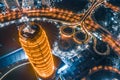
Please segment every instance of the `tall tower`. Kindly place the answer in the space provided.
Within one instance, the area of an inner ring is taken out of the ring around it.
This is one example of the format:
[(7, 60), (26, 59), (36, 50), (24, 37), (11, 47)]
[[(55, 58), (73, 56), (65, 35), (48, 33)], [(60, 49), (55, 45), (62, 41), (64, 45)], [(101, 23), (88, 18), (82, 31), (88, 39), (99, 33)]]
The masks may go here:
[(30, 62), (36, 72), (40, 77), (44, 78), (48, 78), (52, 76), (54, 72), (54, 63), (50, 47), (48, 40), (48, 39), (45, 32), (39, 24), (33, 23), (28, 23), (30, 24), (25, 24), (20, 27), (19, 30), (19, 39), (22, 46), (22, 47), (27, 55)]

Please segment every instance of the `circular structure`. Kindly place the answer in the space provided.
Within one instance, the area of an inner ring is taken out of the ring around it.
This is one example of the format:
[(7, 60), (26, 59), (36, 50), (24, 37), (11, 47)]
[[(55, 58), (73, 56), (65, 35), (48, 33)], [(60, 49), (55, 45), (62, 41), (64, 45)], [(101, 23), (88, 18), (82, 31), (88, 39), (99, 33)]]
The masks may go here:
[(72, 27), (66, 26), (64, 26), (60, 28), (61, 35), (64, 37), (72, 37), (75, 31)]
[[(26, 65), (23, 65), (22, 64), (18, 65), (19, 67), (15, 66), (18, 68), (13, 67), (16, 69), (14, 69), (3, 78), (1, 79), (4, 80), (37, 80), (37, 77), (34, 71), (35, 70), (33, 70), (31, 65), (26, 63), (22, 63)], [(20, 65), (22, 65), (22, 66), (21, 66)], [(29, 76), (29, 77), (28, 78), (28, 76)]]
[(22, 36), (26, 38), (31, 38), (31, 39), (35, 37), (38, 33), (40, 30), (40, 29), (37, 25), (33, 25), (26, 27), (26, 25), (22, 25), (24, 26), (20, 28), (22, 28), (21, 33)]
[(79, 44), (86, 43), (87, 40), (88, 42), (88, 35), (85, 33), (81, 31), (78, 31), (74, 33), (73, 38), (74, 41)]
[(110, 53), (110, 49), (109, 45), (103, 42), (100, 42), (99, 40), (98, 44), (96, 40), (94, 40), (94, 44), (93, 48), (96, 53), (100, 55), (109, 55)]
[(102, 70), (98, 71), (90, 75), (89, 80), (119, 80), (120, 79), (120, 75), (118, 73), (110, 71), (105, 70)]
[(119, 80), (120, 78), (120, 70), (111, 66), (96, 66), (92, 68), (89, 73), (87, 77), (83, 78), (85, 80)]

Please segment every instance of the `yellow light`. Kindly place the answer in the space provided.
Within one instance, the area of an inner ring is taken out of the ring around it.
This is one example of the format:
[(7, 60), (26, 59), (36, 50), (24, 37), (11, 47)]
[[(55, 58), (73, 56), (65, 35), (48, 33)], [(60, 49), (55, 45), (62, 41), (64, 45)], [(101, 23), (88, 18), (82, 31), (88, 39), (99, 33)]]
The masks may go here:
[(67, 26), (62, 26), (60, 29), (60, 33), (63, 38), (71, 38), (73, 35), (75, 31), (75, 29), (71, 27)]
[[(81, 31), (76, 31), (78, 32), (75, 32), (73, 36), (73, 40), (78, 44), (87, 43), (89, 41), (89, 37), (86, 33)], [(83, 35), (84, 33), (84, 39), (80, 39), (81, 36), (82, 38), (83, 37), (82, 33)], [(80, 34), (82, 35), (80, 36), (79, 34)], [(78, 36), (76, 35), (79, 35), (79, 37)]]
[(22, 46), (22, 47), (27, 55), (29, 60), (32, 65), (34, 69), (38, 74), (40, 77), (44, 78), (48, 78), (53, 75), (54, 71), (54, 63), (50, 47), (48, 40), (48, 39), (45, 32), (40, 25), (33, 23), (30, 24), (39, 26), (39, 30), (40, 29), (38, 33), (31, 39), (32, 38), (27, 38), (22, 35), (21, 32), (22, 31), (24, 26), (21, 26), (19, 30), (19, 39)]

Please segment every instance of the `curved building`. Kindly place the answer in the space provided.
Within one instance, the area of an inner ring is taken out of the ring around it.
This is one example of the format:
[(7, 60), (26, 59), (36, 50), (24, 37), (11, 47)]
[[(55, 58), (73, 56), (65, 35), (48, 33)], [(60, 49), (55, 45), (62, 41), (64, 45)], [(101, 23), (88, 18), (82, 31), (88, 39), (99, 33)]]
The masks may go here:
[(19, 34), (19, 39), (22, 46), (22, 47), (27, 55), (31, 64), (36, 72), (39, 76), (40, 77), (45, 78), (49, 78), (54, 72), (54, 65), (53, 58), (51, 52), (50, 46), (48, 40), (48, 39), (45, 32), (40, 25), (34, 23), (30, 23), (30, 25), (27, 25), (27, 28), (25, 24), (21, 26), (20, 25)]

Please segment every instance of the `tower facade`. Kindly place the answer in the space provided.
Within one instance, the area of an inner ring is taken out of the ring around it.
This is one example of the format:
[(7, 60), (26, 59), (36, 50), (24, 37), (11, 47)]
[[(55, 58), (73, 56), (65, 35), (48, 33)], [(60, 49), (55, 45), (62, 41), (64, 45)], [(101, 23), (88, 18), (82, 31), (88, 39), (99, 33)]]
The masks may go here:
[(50, 47), (48, 40), (48, 39), (45, 32), (39, 24), (32, 23), (31, 22), (29, 26), (28, 24), (26, 28), (26, 25), (22, 25), (19, 30), (19, 40), (26, 54), (27, 55), (30, 62), (32, 66), (38, 75), (43, 78), (49, 78), (54, 72), (54, 63)]

